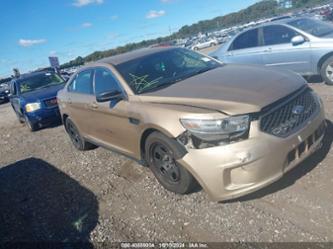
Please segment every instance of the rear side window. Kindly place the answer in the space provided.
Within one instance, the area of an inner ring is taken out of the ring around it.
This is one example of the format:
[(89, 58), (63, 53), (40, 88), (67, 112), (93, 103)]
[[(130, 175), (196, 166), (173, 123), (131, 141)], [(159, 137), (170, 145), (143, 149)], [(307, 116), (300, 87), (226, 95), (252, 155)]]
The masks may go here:
[(92, 84), (93, 74), (93, 70), (87, 70), (79, 73), (70, 84), (68, 88), (69, 91), (72, 92), (84, 94), (93, 94), (93, 88)]
[(298, 35), (299, 34), (295, 31), (291, 29), (281, 25), (272, 25), (263, 28), (264, 42), (265, 46), (273, 45), (290, 43), (292, 38)]
[(250, 48), (259, 46), (258, 37), (258, 29), (252, 29), (254, 30), (250, 30), (240, 35), (235, 39), (230, 48), (230, 50), (234, 50)]
[(101, 68), (97, 68), (95, 71), (95, 94), (97, 95), (104, 92), (116, 91), (120, 91), (121, 93), (121, 88), (120, 88), (118, 83), (116, 79), (112, 73), (107, 69)]

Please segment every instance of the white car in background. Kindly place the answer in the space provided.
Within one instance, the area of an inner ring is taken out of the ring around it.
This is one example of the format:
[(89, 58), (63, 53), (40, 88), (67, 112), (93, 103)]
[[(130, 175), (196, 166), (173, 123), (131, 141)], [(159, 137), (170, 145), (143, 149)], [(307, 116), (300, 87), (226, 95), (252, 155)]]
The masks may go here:
[(207, 39), (201, 39), (199, 40), (191, 46), (192, 51), (193, 50), (197, 50), (209, 47), (215, 46), (220, 43), (216, 40), (218, 39), (213, 38), (209, 38)]

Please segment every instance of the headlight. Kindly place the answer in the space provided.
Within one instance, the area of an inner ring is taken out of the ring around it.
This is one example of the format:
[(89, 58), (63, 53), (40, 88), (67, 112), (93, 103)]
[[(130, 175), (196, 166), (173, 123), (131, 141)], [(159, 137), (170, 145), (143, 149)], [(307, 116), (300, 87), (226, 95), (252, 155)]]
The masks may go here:
[(9, 92), (9, 90), (5, 90), (5, 93), (8, 94)]
[(205, 141), (210, 141), (229, 140), (233, 138), (238, 137), (242, 135), (248, 131), (249, 127), (249, 119), (250, 121), (249, 115), (244, 115), (240, 116), (235, 116), (222, 119), (207, 120), (205, 119), (181, 119), (181, 124), (190, 132), (195, 136)]
[(30, 103), (25, 105), (25, 108), (26, 112), (33, 112), (40, 109), (41, 108), (41, 104), (37, 102), (38, 103)]

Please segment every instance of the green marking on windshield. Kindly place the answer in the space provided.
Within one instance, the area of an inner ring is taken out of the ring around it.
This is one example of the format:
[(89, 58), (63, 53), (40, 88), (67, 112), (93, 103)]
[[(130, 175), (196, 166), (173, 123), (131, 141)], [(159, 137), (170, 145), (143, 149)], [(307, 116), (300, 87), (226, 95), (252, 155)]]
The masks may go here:
[(21, 84), (21, 85), (20, 89), (22, 93), (27, 92), (31, 90), (31, 87), (27, 84)]
[(141, 92), (146, 89), (160, 82), (158, 81), (164, 77), (159, 77), (151, 81), (149, 81), (146, 79), (150, 76), (149, 75), (137, 76), (131, 73), (128, 74), (132, 77), (132, 81), (129, 83), (134, 86), (137, 92)]

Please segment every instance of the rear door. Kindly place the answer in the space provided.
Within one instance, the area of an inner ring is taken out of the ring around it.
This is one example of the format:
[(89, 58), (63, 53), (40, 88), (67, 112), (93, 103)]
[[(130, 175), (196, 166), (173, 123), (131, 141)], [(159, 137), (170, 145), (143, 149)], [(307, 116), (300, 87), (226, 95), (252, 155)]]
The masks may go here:
[(264, 51), (259, 38), (259, 34), (258, 29), (252, 29), (241, 34), (234, 39), (224, 57), (223, 56), (223, 61), (227, 63), (252, 64), (263, 64), (263, 58), (262, 58)]
[(90, 104), (95, 98), (93, 91), (93, 69), (90, 69), (79, 72), (74, 79), (70, 82), (66, 91), (70, 92), (69, 96), (67, 103), (69, 110), (70, 116), (81, 133), (84, 133), (85, 136), (91, 134), (93, 121), (91, 119), (89, 111), (90, 111)]
[(305, 74), (311, 71), (311, 48), (309, 43), (306, 38), (304, 43), (296, 45), (293, 45), (291, 41), (293, 37), (300, 35), (299, 33), (292, 29), (286, 26), (282, 25), (270, 25), (262, 28), (265, 54), (264, 55), (264, 63), (266, 66), (281, 69), (291, 70), (303, 74)]

